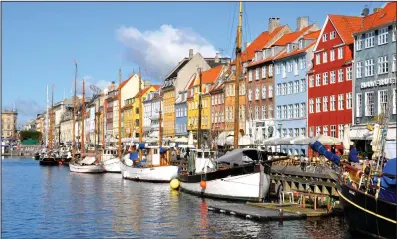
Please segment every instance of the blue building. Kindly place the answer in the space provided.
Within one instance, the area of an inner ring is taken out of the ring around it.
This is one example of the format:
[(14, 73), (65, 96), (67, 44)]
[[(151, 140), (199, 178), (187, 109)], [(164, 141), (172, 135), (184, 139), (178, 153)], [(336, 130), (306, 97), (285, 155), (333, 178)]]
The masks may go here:
[(185, 136), (186, 138), (188, 134), (187, 127), (187, 91), (183, 91), (178, 94), (177, 100), (176, 98), (175, 103), (175, 118), (176, 116), (175, 124), (175, 135), (176, 137), (180, 137)]
[[(275, 102), (275, 121), (276, 135), (282, 138), (287, 137), (307, 136), (307, 71), (311, 68), (312, 64), (313, 55), (312, 51), (320, 31), (315, 31), (302, 36), (296, 41), (288, 43), (284, 51), (274, 59), (275, 69), (275, 87), (276, 91)], [(281, 145), (280, 150), (291, 155), (307, 155), (307, 145)]]

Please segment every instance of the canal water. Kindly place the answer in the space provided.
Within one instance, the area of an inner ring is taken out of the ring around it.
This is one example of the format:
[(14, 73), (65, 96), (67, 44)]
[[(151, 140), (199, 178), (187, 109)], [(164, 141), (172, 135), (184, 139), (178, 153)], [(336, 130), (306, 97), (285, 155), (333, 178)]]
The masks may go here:
[(122, 179), (120, 174), (83, 174), (71, 173), (67, 166), (40, 166), (38, 161), (31, 159), (16, 159), (4, 158), (2, 164), (2, 238), (295, 238), (333, 238), (351, 238), (344, 223), (343, 218), (330, 218), (326, 219), (261, 223), (208, 211), (205, 207), (213, 201), (200, 198), (175, 191), (171, 191), (168, 184), (139, 183)]

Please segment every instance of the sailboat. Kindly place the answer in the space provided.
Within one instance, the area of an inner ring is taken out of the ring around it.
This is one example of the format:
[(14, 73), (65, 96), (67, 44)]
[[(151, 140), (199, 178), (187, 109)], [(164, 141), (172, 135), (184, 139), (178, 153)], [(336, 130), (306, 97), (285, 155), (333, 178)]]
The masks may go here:
[(121, 69), (119, 69), (119, 80), (118, 101), (118, 151), (117, 155), (114, 154), (114, 150), (112, 149), (105, 149), (102, 153), (102, 159), (104, 168), (106, 172), (120, 173), (121, 172), (120, 165), (120, 159), (122, 154), (121, 139)]
[(76, 149), (75, 138), (75, 122), (76, 100), (77, 96), (76, 95), (76, 89), (77, 67), (77, 62), (75, 62), (76, 69), (74, 89), (74, 98), (73, 121), (73, 129), (72, 136), (73, 134), (72, 147), (72, 155), (73, 159), (69, 164), (69, 168), (71, 172), (84, 173), (103, 173), (105, 170), (102, 163), (100, 161), (95, 155), (91, 155), (85, 154), (84, 140), (85, 136), (84, 130), (85, 106), (85, 90), (84, 79), (83, 82), (83, 94), (81, 116), (82, 114), (82, 119), (81, 148), (80, 159), (77, 159), (75, 153)]
[[(190, 155), (189, 160), (188, 172), (181, 172), (178, 176), (180, 183), (180, 190), (191, 194), (215, 198), (232, 200), (253, 201), (262, 201), (269, 191), (270, 183), (270, 175), (269, 177), (271, 162), (280, 160), (267, 160), (268, 154), (267, 152), (251, 148), (239, 149), (239, 111), (235, 110), (234, 143), (234, 149), (223, 156), (216, 159), (210, 154), (207, 156), (198, 150)], [(235, 108), (239, 109), (239, 82), (241, 71), (242, 15), (242, 2), (240, 2), (239, 13), (239, 19), (237, 31), (236, 59), (235, 84)], [(199, 103), (199, 112), (202, 110)]]
[[(140, 129), (138, 149), (128, 154), (121, 159), (120, 164), (121, 173), (123, 178), (137, 181), (158, 182), (169, 183), (172, 179), (177, 177), (179, 168), (178, 166), (171, 165), (169, 154), (166, 149), (162, 147), (162, 119), (161, 104), (160, 102), (159, 119), (159, 146), (145, 146), (142, 142), (143, 133), (142, 100), (140, 101), (139, 122)], [(142, 149), (146, 149), (147, 154), (145, 159), (142, 160)], [(141, 91), (141, 74), (139, 74), (139, 86)]]
[[(58, 165), (58, 162), (55, 157), (54, 150), (54, 139), (53, 135), (54, 117), (53, 104), (54, 92), (54, 85), (52, 85), (52, 99), (51, 108), (49, 112), (49, 125), (47, 131), (48, 133), (47, 138), (48, 136), (48, 141), (47, 150), (43, 152), (42, 158), (40, 159), (39, 164), (41, 165), (45, 165), (49, 166)], [(47, 89), (47, 98), (48, 96), (48, 87)]]

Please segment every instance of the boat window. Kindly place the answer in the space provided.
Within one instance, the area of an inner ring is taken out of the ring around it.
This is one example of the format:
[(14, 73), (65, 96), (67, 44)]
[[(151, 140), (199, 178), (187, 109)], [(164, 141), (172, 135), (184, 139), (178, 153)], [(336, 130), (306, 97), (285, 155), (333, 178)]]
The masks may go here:
[(203, 156), (202, 152), (197, 152), (197, 158), (202, 158), (202, 154)]
[(204, 152), (204, 158), (209, 158), (210, 154), (210, 152)]
[(159, 153), (157, 151), (157, 149), (153, 149), (154, 154), (155, 154)]
[(210, 152), (211, 156), (211, 158), (215, 158), (215, 152)]

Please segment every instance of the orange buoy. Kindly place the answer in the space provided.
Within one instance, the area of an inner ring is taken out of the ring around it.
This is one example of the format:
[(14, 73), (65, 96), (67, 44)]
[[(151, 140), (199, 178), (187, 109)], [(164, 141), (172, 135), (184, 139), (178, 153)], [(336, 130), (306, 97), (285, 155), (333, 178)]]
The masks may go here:
[(58, 164), (61, 165), (62, 165), (62, 161), (59, 161)]
[(200, 183), (200, 187), (203, 189), (207, 188), (206, 187), (206, 181), (202, 180)]

